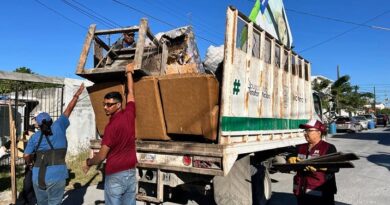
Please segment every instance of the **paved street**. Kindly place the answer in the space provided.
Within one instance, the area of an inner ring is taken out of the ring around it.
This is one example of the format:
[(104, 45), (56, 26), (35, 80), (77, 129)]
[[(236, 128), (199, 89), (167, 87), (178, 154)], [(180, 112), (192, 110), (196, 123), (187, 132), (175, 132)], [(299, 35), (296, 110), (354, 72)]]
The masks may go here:
[[(336, 197), (337, 205), (368, 205), (372, 204), (381, 205), (389, 204), (390, 198), (390, 128), (379, 127), (374, 130), (364, 131), (360, 133), (352, 134), (342, 133), (344, 134), (337, 134), (327, 140), (336, 145), (338, 151), (347, 152), (354, 152), (361, 158), (356, 161), (352, 161), (356, 168), (350, 169), (342, 169), (336, 175), (338, 190)], [(291, 193), (292, 187), (292, 180), (293, 174), (278, 174), (272, 175), (273, 182), (273, 195), (269, 204), (272, 205), (295, 205), (295, 199)]]
[[(328, 138), (328, 141), (336, 145), (338, 151), (347, 152), (355, 152), (361, 159), (352, 162), (356, 167), (352, 169), (342, 169), (336, 174), (338, 189), (338, 193), (336, 196), (337, 205), (368, 205), (373, 204), (377, 205), (388, 204), (390, 198), (390, 128), (377, 127), (377, 129), (364, 131), (360, 133), (340, 133)], [(293, 174), (286, 174), (279, 173), (271, 175), (273, 188), (273, 195), (268, 205), (295, 205), (295, 197), (291, 194), (292, 186), (292, 180)], [(71, 194), (65, 199), (64, 204), (77, 204), (77, 202), (82, 202), (85, 204), (98, 204), (103, 201), (103, 191), (94, 187), (86, 189), (80, 189)], [(197, 204), (191, 201), (189, 204)], [(136, 204), (145, 204), (141, 202)]]
[[(352, 161), (356, 168), (350, 169), (343, 169), (336, 174), (338, 190), (336, 197), (337, 205), (382, 205), (389, 204), (390, 197), (390, 128), (377, 127), (377, 129), (364, 131), (360, 133), (345, 133), (337, 134), (326, 139), (337, 146), (338, 151), (347, 152), (354, 152), (361, 158), (356, 161)], [(273, 195), (268, 205), (295, 205), (295, 197), (291, 194), (292, 186), (292, 180), (293, 174), (287, 174), (278, 173), (271, 175), (273, 183)], [(104, 197), (102, 187), (90, 186), (90, 187), (73, 190), (65, 193), (64, 205), (85, 204), (104, 204)], [(190, 200), (188, 204), (198, 204)], [(146, 204), (142, 202), (136, 203), (140, 205)]]

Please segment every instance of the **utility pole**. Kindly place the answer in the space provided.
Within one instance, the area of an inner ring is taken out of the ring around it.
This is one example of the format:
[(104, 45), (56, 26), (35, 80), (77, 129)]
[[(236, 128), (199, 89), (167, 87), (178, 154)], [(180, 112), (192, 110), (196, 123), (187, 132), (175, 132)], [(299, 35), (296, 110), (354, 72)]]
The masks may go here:
[(337, 79), (341, 78), (340, 77), (340, 72), (339, 65), (337, 65)]
[[(339, 112), (341, 112), (339, 108), (339, 98), (338, 100), (339, 96), (339, 90), (341, 89), (337, 89), (337, 92), (335, 98), (336, 108), (336, 112), (339, 116), (341, 113)], [(337, 81), (340, 77), (340, 74), (339, 65), (337, 65)]]
[(376, 114), (376, 96), (375, 85), (374, 88), (374, 99), (373, 103), (374, 101), (373, 106), (374, 114)]

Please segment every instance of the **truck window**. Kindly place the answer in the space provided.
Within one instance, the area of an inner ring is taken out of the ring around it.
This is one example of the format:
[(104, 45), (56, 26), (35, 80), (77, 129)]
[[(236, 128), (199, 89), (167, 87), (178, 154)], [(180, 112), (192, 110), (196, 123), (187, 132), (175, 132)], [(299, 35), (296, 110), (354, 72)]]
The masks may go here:
[(265, 39), (264, 59), (265, 63), (270, 64), (271, 64), (271, 40), (268, 38)]
[(248, 31), (248, 27), (247, 23), (240, 18), (237, 18), (237, 31), (236, 48), (237, 48), (245, 52), (247, 52), (247, 47)]
[(296, 65), (295, 60), (296, 62), (295, 58), (295, 55), (292, 55), (291, 58), (291, 66), (292, 74), (295, 75), (296, 75)]
[(284, 67), (284, 71), (287, 72), (288, 72), (289, 60), (289, 55), (288, 51), (284, 50), (283, 59), (282, 66)]
[(305, 62), (305, 80), (308, 81), (309, 81), (309, 71), (308, 73), (309, 70), (308, 65), (309, 64)]
[(253, 35), (253, 40), (252, 45), (253, 43), (252, 52), (252, 56), (256, 58), (260, 59), (260, 33), (256, 30), (254, 30)]
[(281, 46), (277, 45), (275, 47), (275, 57), (274, 55), (275, 63), (275, 67), (276, 65), (279, 69), (280, 67), (280, 47)]
[(302, 76), (302, 60), (300, 57), (298, 60), (298, 72), (299, 78), (302, 78), (303, 74)]
[(315, 111), (320, 118), (321, 120), (322, 118), (322, 110), (321, 101), (319, 95), (315, 93), (313, 93), (313, 102)]

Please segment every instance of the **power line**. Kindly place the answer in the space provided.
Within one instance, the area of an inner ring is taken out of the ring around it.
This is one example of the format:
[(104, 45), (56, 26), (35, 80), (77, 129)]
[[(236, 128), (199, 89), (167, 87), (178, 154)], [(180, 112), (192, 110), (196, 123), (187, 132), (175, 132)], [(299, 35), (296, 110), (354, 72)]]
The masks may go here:
[[(147, 13), (143, 11), (133, 7), (128, 4), (126, 4), (117, 0), (111, 0), (114, 2), (118, 4), (128, 8), (130, 9), (138, 12), (161, 23), (165, 24), (173, 28), (177, 28), (178, 27), (166, 21), (162, 20)], [(218, 44), (206, 38), (199, 35), (197, 35), (197, 37), (215, 45), (217, 45)]]
[(300, 11), (293, 9), (285, 9), (288, 11), (304, 15), (316, 17), (318, 18), (325, 19), (333, 21), (340, 22), (348, 24), (351, 24), (359, 26), (366, 27), (373, 29), (380, 30), (390, 31), (390, 28), (378, 26), (363, 24), (354, 22), (341, 19), (331, 17), (323, 16), (306, 12)]
[[(321, 42), (307, 48), (300, 51), (299, 53), (303, 53), (303, 52), (307, 51), (324, 44), (336, 39), (352, 31), (357, 29), (358, 28), (362, 26), (356, 26), (343, 32), (337, 35), (327, 39)], [(365, 24), (376, 19), (385, 14), (390, 12), (389, 10), (388, 10), (362, 23), (363, 24)]]
[(87, 11), (72, 3), (67, 0), (62, 0), (63, 4), (64, 3), (75, 10), (84, 15), (88, 17), (93, 20), (97, 21), (107, 26), (108, 27), (115, 28), (116, 26), (110, 22), (107, 21)]
[(100, 14), (89, 8), (83, 4), (75, 0), (70, 0), (84, 8), (85, 9), (93, 13), (99, 17), (100, 17), (107, 21), (108, 22), (109, 22), (117, 27), (124, 27), (122, 26), (116, 22)]
[[(225, 35), (223, 34), (225, 33), (221, 32), (215, 31), (213, 27), (207, 24), (202, 23), (201, 19), (199, 17), (195, 19), (191, 19), (191, 23), (189, 24), (192, 24), (192, 21), (197, 22), (196, 25), (194, 22), (194, 27), (199, 28), (201, 30), (211, 34), (218, 38)], [(188, 18), (188, 16), (167, 6), (167, 5), (163, 3), (161, 4), (156, 3), (156, 1), (154, 0), (148, 0), (163, 9), (169, 13), (173, 16), (175, 16), (179, 18)], [(202, 21), (205, 22), (207, 21)]]
[(76, 22), (62, 14), (56, 10), (50, 7), (38, 0), (35, 0), (35, 2), (39, 3), (39, 4), (47, 9), (51, 10), (51, 11), (67, 20), (68, 21), (74, 24), (79, 26), (80, 27), (84, 29), (88, 29), (88, 28)]

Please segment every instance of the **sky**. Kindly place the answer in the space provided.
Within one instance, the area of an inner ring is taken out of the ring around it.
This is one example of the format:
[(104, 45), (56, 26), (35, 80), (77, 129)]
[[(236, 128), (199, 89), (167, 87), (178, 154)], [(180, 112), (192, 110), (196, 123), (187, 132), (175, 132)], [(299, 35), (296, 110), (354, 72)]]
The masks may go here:
[[(31, 0), (1, 1), (0, 12), (0, 71), (12, 71), (19, 67), (28, 67), (34, 72), (42, 75), (56, 77), (79, 78), (75, 73), (76, 68), (88, 28), (92, 24), (97, 24), (97, 30), (138, 25), (141, 17), (147, 18), (153, 34), (186, 25), (193, 25), (195, 36), (202, 59), (204, 59), (207, 48), (211, 45), (218, 46), (223, 44), (225, 28), (226, 10), (230, 4), (248, 16), (256, 0), (198, 0), (194, 1), (184, 0)], [(337, 65), (340, 69), (340, 75), (349, 75), (351, 79), (351, 84), (359, 86), (362, 92), (373, 92), (375, 86), (377, 101), (388, 102), (383, 99), (390, 97), (390, 0), (283, 0), (292, 34), (294, 50), (312, 63), (312, 75), (321, 75), (334, 80), (337, 76)]]

